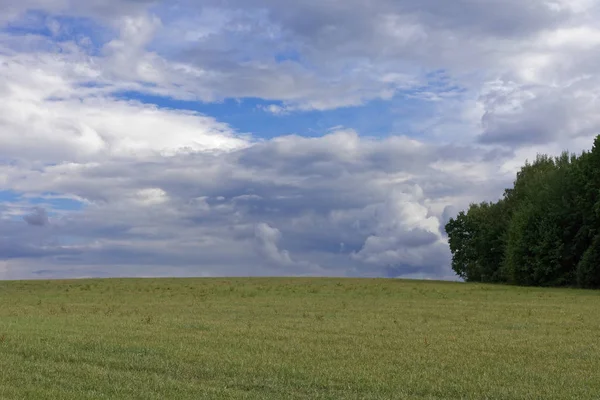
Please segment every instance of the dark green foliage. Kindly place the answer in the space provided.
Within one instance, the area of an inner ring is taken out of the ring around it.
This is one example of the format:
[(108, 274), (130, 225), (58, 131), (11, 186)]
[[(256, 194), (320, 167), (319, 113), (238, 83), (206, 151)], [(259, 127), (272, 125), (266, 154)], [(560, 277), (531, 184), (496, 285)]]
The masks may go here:
[(470, 220), (468, 215), (461, 211), (455, 219), (452, 219), (446, 224), (445, 229), (448, 234), (450, 248), (453, 255), (452, 264), (454, 271), (462, 278), (468, 281), (473, 280), (480, 280), (479, 270), (476, 266), (476, 256), (474, 248), (472, 244), (474, 234), (473, 229), (473, 225)]
[(451, 219), (446, 226), (446, 230), (449, 236), (449, 242), (453, 255), (453, 267), (459, 276), (468, 281), (499, 282), (505, 281), (501, 269), (505, 246), (506, 218), (507, 206), (506, 202), (501, 201), (495, 204), (490, 203), (472, 204), (467, 213), (461, 212), (456, 219)]
[(452, 266), (456, 273), (467, 281), (502, 282), (520, 285), (545, 286), (577, 286), (589, 288), (600, 288), (600, 135), (595, 141), (593, 149), (578, 156), (572, 155), (566, 152), (555, 158), (540, 154), (533, 163), (526, 163), (518, 173), (512, 188), (506, 189), (502, 199), (495, 203), (472, 204), (467, 211), (450, 220), (446, 226), (451, 251), (453, 255)]
[(595, 236), (589, 248), (585, 252), (577, 267), (577, 282), (579, 286), (584, 287), (596, 288), (600, 286), (600, 234)]

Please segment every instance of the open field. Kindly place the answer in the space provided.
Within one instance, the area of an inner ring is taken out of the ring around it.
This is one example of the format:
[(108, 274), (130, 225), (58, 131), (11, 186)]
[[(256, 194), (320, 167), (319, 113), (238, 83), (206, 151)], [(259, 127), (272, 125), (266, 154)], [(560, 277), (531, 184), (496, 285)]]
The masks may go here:
[(600, 399), (600, 293), (592, 291), (528, 288), (417, 281), (335, 279), (130, 279), (63, 281), (0, 282), (0, 399), (434, 399)]

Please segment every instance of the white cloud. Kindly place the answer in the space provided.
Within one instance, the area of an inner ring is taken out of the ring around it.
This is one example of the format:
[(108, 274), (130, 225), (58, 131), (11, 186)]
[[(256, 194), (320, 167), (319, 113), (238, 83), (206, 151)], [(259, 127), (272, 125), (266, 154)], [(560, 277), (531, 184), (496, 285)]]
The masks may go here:
[(275, 104), (270, 104), (270, 105), (262, 107), (264, 110), (275, 115), (281, 115), (288, 114), (289, 110), (284, 106), (280, 106)]
[[(318, 270), (318, 266), (305, 262), (299, 262), (292, 260), (289, 251), (279, 249), (278, 244), (281, 238), (281, 233), (277, 228), (271, 227), (268, 223), (260, 222), (255, 227), (255, 237), (257, 241), (257, 249), (266, 260), (278, 267), (299, 267), (303, 269), (314, 270)], [(283, 270), (284, 274), (287, 270)]]
[(447, 263), (447, 245), (441, 235), (439, 217), (431, 215), (431, 210), (427, 207), (422, 190), (419, 186), (415, 186), (393, 191), (385, 202), (372, 206), (375, 222), (373, 233), (367, 237), (361, 249), (352, 256), (367, 263), (376, 265), (422, 267), (430, 263), (442, 270)]
[(137, 191), (135, 199), (139, 204), (144, 205), (159, 205), (163, 204), (168, 201), (168, 195), (163, 189), (157, 188), (145, 188)]
[(230, 150), (246, 146), (247, 141), (236, 136), (227, 125), (218, 122), (212, 118), (190, 112), (159, 109), (154, 106), (123, 100), (113, 100), (93, 88), (80, 88), (80, 83), (99, 75), (101, 71), (94, 71), (93, 63), (80, 61), (78, 55), (59, 57), (49, 54), (32, 55), (0, 56), (0, 77), (4, 85), (0, 87), (4, 100), (1, 114), (3, 129), (0, 141), (4, 154), (47, 162), (97, 160), (108, 156), (142, 156), (153, 153), (170, 154), (185, 150)]

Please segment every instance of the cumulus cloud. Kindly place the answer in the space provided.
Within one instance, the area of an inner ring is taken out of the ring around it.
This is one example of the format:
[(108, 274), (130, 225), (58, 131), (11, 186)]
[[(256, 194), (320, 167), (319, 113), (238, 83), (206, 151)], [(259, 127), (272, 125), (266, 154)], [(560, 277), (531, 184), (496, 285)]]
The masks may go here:
[(76, 53), (61, 57), (45, 54), (4, 56), (0, 53), (0, 75), (4, 84), (0, 84), (0, 93), (4, 99), (4, 106), (2, 111), (3, 133), (0, 137), (0, 145), (5, 153), (25, 158), (49, 162), (95, 160), (103, 159), (109, 156), (142, 156), (153, 153), (168, 154), (179, 151), (198, 150), (235, 149), (246, 145), (246, 141), (235, 136), (229, 127), (209, 117), (185, 111), (164, 110), (132, 101), (111, 99), (100, 95), (95, 88), (81, 88), (82, 84), (99, 72), (93, 70), (93, 64), (79, 60)]
[(265, 223), (258, 223), (255, 229), (255, 234), (258, 244), (258, 249), (268, 260), (281, 265), (289, 265), (293, 263), (287, 250), (279, 250), (276, 243), (279, 241), (281, 234), (277, 228), (274, 228)]
[[(122, 269), (140, 274), (161, 265), (187, 274), (298, 275), (401, 275), (417, 270), (430, 275), (448, 275), (448, 251), (440, 232), (440, 219), (446, 205), (469, 200), (475, 183), (481, 195), (496, 194), (504, 182), (488, 180), (482, 184), (458, 170), (446, 174), (434, 168), (435, 162), (471, 159), (483, 165), (498, 162), (494, 156), (487, 160), (471, 149), (449, 151), (409, 139), (361, 139), (353, 132), (341, 131), (318, 138), (284, 137), (225, 153), (202, 152), (131, 159), (113, 158), (91, 164), (50, 165), (33, 170), (5, 166), (2, 171), (7, 183), (16, 190), (29, 193), (53, 191), (70, 194), (88, 204), (83, 211), (68, 213), (56, 221), (49, 236), (56, 242), (43, 245), (45, 250), (70, 251), (68, 255), (43, 258), (47, 269), (52, 269), (57, 261), (64, 265), (120, 265)], [(348, 146), (331, 146), (341, 142)]]
[[(277, 228), (271, 227), (268, 223), (261, 222), (256, 225), (255, 230), (255, 236), (257, 243), (257, 249), (267, 262), (273, 263), (276, 267), (297, 267), (308, 272), (316, 272), (320, 269), (318, 265), (314, 265), (308, 262), (302, 261), (296, 261), (292, 260), (289, 251), (284, 249), (279, 249), (278, 244), (281, 238), (281, 233)], [(285, 270), (281, 271), (285, 273)]]

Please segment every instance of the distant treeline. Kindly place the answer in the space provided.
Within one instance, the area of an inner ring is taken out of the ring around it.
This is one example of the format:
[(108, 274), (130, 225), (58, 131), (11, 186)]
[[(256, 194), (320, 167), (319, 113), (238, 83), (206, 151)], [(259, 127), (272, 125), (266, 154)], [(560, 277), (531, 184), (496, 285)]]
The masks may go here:
[(527, 162), (518, 173), (513, 188), (506, 189), (501, 199), (495, 203), (471, 204), (467, 212), (462, 211), (445, 226), (452, 254), (452, 267), (459, 276), (468, 281), (537, 286), (573, 286), (587, 288), (600, 288), (600, 136), (597, 136), (591, 151), (587, 151), (578, 156), (566, 152), (555, 158), (540, 154), (533, 163)]

